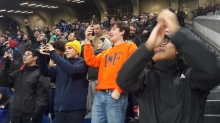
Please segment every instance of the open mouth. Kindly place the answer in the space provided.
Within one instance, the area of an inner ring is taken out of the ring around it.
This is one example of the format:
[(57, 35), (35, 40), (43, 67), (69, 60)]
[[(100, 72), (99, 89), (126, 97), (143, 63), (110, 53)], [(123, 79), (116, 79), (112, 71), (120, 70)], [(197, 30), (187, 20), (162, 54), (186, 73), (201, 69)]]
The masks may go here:
[(153, 52), (157, 53), (161, 53), (165, 51), (162, 49), (158, 49)]

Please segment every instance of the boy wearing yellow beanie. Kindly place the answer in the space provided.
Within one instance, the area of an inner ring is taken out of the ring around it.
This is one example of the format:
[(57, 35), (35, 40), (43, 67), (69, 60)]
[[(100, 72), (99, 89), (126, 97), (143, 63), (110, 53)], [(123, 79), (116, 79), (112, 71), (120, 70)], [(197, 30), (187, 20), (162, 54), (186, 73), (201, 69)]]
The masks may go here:
[[(54, 100), (54, 112), (56, 119), (56, 123), (84, 123), (84, 116), (86, 108), (86, 95), (87, 97), (86, 91), (88, 87), (88, 82), (86, 79), (88, 68), (83, 58), (80, 57), (81, 50), (81, 46), (79, 42), (77, 41), (71, 41), (73, 42), (68, 42), (65, 46), (66, 59), (56, 53), (54, 47), (50, 44), (45, 45), (47, 46), (42, 46), (40, 50), (41, 55), (39, 55), (39, 68), (42, 75), (48, 77), (52, 77), (56, 78), (56, 84)], [(47, 55), (49, 55), (56, 65), (57, 66), (48, 67), (47, 58), (46, 54)]]
[[(67, 50), (70, 49), (71, 46), (76, 52), (77, 54), (78, 52), (78, 58), (80, 56), (81, 52), (81, 44), (76, 40), (75, 40), (71, 42), (68, 42), (65, 46), (67, 59), (68, 58), (70, 57), (71, 59), (72, 55), (74, 55), (76, 54), (73, 54)], [(76, 56), (73, 57), (75, 58)]]

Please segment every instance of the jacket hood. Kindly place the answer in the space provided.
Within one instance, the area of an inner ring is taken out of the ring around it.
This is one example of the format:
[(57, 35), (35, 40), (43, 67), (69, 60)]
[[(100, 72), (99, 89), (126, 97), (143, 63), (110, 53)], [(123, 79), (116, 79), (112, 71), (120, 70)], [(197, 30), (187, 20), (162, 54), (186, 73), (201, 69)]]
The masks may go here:
[(100, 49), (103, 49), (104, 50), (108, 48), (111, 48), (112, 46), (111, 42), (110, 42), (106, 37)]
[(153, 64), (154, 69), (157, 70), (161, 71), (162, 72), (166, 72), (171, 74), (177, 72), (177, 71), (181, 71), (185, 68), (187, 67), (187, 66), (182, 59), (178, 59), (174, 60), (170, 61), (172, 60), (165, 60), (159, 61)]

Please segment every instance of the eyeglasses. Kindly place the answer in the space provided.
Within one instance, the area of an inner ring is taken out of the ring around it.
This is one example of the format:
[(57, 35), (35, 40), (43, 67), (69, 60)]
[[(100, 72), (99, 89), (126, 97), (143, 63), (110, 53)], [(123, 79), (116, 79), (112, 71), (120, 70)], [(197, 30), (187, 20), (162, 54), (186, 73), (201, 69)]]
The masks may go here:
[(161, 44), (161, 45), (165, 45), (171, 40), (168, 38), (164, 38)]
[(27, 57), (33, 54), (27, 54), (29, 53), (25, 54), (24, 53), (23, 57)]

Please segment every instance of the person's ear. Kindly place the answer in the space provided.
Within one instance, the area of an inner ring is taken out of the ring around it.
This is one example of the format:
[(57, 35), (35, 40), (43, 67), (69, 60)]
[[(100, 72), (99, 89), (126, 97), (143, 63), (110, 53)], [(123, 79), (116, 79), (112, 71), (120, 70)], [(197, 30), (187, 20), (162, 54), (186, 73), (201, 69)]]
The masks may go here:
[(126, 30), (122, 30), (120, 33), (122, 34), (120, 35), (124, 35), (125, 31)]
[(36, 56), (34, 56), (34, 61), (36, 61), (38, 57)]

